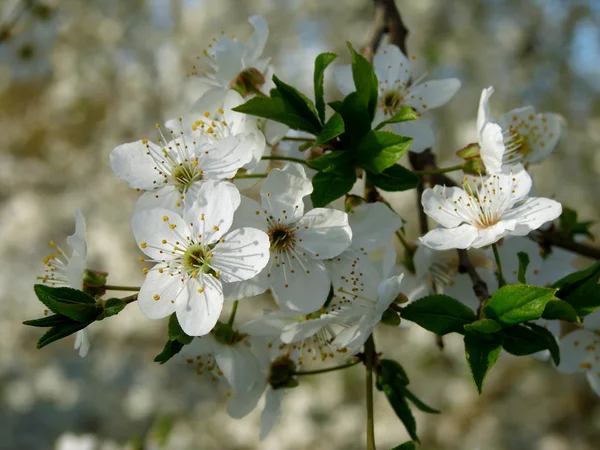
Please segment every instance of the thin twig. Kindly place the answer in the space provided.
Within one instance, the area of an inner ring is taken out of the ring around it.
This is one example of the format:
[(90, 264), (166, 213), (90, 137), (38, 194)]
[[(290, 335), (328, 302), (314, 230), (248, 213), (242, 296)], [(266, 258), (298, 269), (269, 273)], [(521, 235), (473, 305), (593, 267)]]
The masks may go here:
[(548, 231), (542, 231), (538, 230), (529, 234), (529, 238), (543, 246), (549, 245), (559, 247), (593, 259), (600, 260), (600, 248), (587, 244), (579, 243), (564, 237), (554, 232)]
[(294, 376), (312, 375), (326, 373), (334, 371), (341, 370), (354, 366), (362, 362), (359, 358), (354, 361), (343, 365), (320, 369), (306, 371), (302, 371), (294, 372)]
[(365, 344), (365, 354), (366, 376), (366, 395), (367, 417), (367, 450), (376, 450), (375, 442), (374, 425), (373, 391), (373, 376), (376, 354), (375, 343), (372, 335), (370, 335)]

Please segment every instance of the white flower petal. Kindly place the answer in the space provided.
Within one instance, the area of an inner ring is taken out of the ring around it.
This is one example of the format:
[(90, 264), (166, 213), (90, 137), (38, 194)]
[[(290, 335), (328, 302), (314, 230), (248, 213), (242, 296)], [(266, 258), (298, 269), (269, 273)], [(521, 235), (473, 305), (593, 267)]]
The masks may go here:
[(76, 340), (74, 345), (74, 349), (79, 351), (79, 355), (82, 357), (85, 357), (89, 351), (90, 347), (90, 344), (88, 336), (88, 329), (87, 327), (78, 331), (76, 334)]
[(269, 435), (275, 424), (281, 412), (281, 403), (286, 389), (279, 389), (275, 390), (271, 388), (267, 388), (265, 398), (265, 406), (261, 416), (261, 422), (259, 439), (264, 440)]
[(397, 134), (413, 138), (411, 145), (409, 150), (415, 153), (422, 153), (425, 149), (430, 148), (435, 144), (435, 135), (431, 121), (427, 120), (424, 116), (416, 120), (409, 121), (392, 124), (390, 125), (393, 131)]
[(352, 247), (365, 252), (369, 252), (381, 248), (387, 247), (392, 236), (395, 231), (402, 227), (402, 220), (398, 215), (383, 203), (378, 202), (376, 203), (367, 203), (354, 207), (348, 214), (348, 218), (352, 233)]
[(287, 258), (284, 264), (277, 263), (273, 258), (269, 264), (269, 271), (272, 291), (277, 302), (281, 308), (290, 311), (294, 311), (304, 314), (312, 313), (321, 307), (326, 301), (330, 288), (330, 281), (323, 262), (309, 259), (297, 254), (295, 258)]
[(220, 369), (232, 388), (238, 392), (244, 392), (248, 391), (263, 378), (263, 375), (257, 359), (252, 353), (247, 345), (242, 341), (232, 345), (220, 345), (218, 350), (215, 354), (215, 359)]
[(409, 88), (409, 95), (406, 100), (406, 103), (414, 108), (418, 112), (422, 112), (431, 109), (439, 107), (447, 103), (456, 93), (460, 88), (461, 84), (459, 80), (455, 78), (448, 78), (448, 79), (424, 81), (424, 82)]
[(471, 247), (472, 243), (478, 236), (477, 229), (473, 226), (468, 224), (464, 224), (454, 228), (443, 228), (439, 227), (430, 231), (425, 236), (418, 238), (422, 243), (433, 249), (437, 250), (458, 249), (458, 248), (465, 249)]
[(334, 77), (337, 87), (342, 94), (346, 96), (351, 93), (355, 91), (355, 87), (352, 73), (352, 69), (350, 65), (341, 65), (334, 68)]
[(241, 228), (242, 227), (251, 227), (266, 232), (268, 231), (268, 210), (266, 213), (262, 206), (256, 201), (245, 196), (241, 196), (241, 201), (239, 206), (236, 210), (234, 217), (234, 221), (231, 229)]
[(74, 234), (66, 238), (67, 243), (72, 249), (74, 253), (78, 253), (82, 258), (87, 259), (86, 228), (86, 223), (85, 219), (83, 215), (80, 211), (75, 211), (75, 230)]
[(526, 235), (531, 231), (537, 229), (545, 223), (553, 220), (559, 217), (562, 212), (562, 208), (561, 204), (553, 200), (545, 198), (529, 198), (521, 205), (505, 213), (502, 217), (503, 221), (513, 219), (518, 223), (513, 234), (518, 235)]
[(584, 323), (584, 328), (590, 330), (600, 330), (600, 309), (596, 309), (595, 311), (585, 317), (584, 320), (583, 325)]
[(495, 243), (505, 236), (514, 231), (517, 225), (515, 220), (503, 220), (493, 225), (479, 230), (478, 232), (477, 238), (472, 242), (469, 248), (481, 248)]
[(144, 192), (138, 199), (135, 205), (135, 212), (155, 208), (163, 208), (168, 209), (181, 215), (183, 211), (184, 200), (187, 195), (182, 193), (172, 185), (165, 185), (157, 190)]
[(469, 221), (469, 217), (464, 215), (462, 209), (458, 209), (455, 204), (459, 199), (468, 197), (467, 193), (462, 189), (457, 187), (448, 187), (437, 185), (433, 188), (428, 188), (423, 192), (421, 202), (426, 214), (445, 227), (455, 227), (464, 222)]
[[(181, 298), (185, 301), (188, 297), (187, 289), (181, 281), (179, 277), (169, 275), (164, 263), (163, 265), (158, 265), (149, 271), (140, 289), (138, 297), (138, 304), (143, 314), (150, 319), (159, 319), (170, 316), (175, 311), (175, 301)], [(159, 273), (159, 269), (163, 269), (163, 273)]]
[[(156, 164), (152, 157), (147, 154), (149, 150), (141, 140), (135, 142), (123, 144), (115, 148), (110, 155), (110, 162), (112, 169), (117, 176), (123, 180), (133, 189), (151, 190), (159, 186), (163, 179), (155, 168)], [(153, 150), (159, 154), (161, 153), (160, 146), (148, 141), (147, 145)]]
[(486, 123), (481, 131), (479, 140), (480, 150), (480, 154), (488, 174), (494, 174), (502, 172), (502, 164), (505, 151), (504, 139), (501, 127), (499, 125), (492, 123)]
[(596, 395), (600, 396), (600, 371), (598, 370), (589, 370), (586, 375), (587, 378), (591, 388), (596, 394)]
[(229, 416), (235, 419), (239, 419), (244, 417), (252, 411), (257, 405), (266, 387), (266, 379), (261, 382), (254, 384), (250, 390), (246, 391), (234, 391), (227, 404), (227, 412)]
[(281, 337), (282, 342), (290, 344), (302, 341), (311, 337), (326, 326), (339, 321), (338, 317), (330, 315), (323, 315), (319, 318), (313, 319), (302, 322), (298, 322), (287, 325), (282, 332)]
[(192, 278), (187, 280), (185, 288), (187, 288), (187, 295), (181, 295), (175, 299), (175, 305), (178, 320), (184, 332), (191, 336), (202, 336), (207, 334), (212, 330), (219, 318), (223, 305), (223, 297), (222, 286), (220, 282), (210, 275), (205, 275), (196, 279)]
[(178, 214), (170, 210), (159, 208), (139, 211), (132, 216), (132, 230), (137, 243), (141, 250), (152, 259), (160, 261), (173, 259), (173, 248), (178, 241), (184, 242), (191, 237), (190, 228)]
[(213, 46), (215, 53), (214, 58), (217, 69), (215, 79), (222, 87), (227, 88), (232, 81), (235, 80), (243, 68), (242, 65), (242, 59), (246, 50), (245, 45), (226, 36), (222, 36)]
[(410, 63), (406, 57), (396, 45), (388, 44), (378, 50), (373, 59), (373, 66), (377, 77), (379, 81), (387, 86), (391, 86), (398, 81), (402, 84), (406, 84), (410, 76)]
[(199, 155), (198, 165), (202, 168), (204, 179), (220, 180), (233, 178), (239, 169), (252, 160), (253, 156), (252, 148), (248, 148), (245, 144), (245, 136), (241, 135), (237, 135), (218, 140), (209, 145), (202, 147), (202, 151)]
[(254, 32), (250, 37), (246, 43), (246, 50), (243, 56), (243, 63), (244, 67), (250, 67), (262, 54), (269, 34), (269, 30), (267, 22), (262, 16), (256, 15), (249, 17), (248, 21), (254, 26)]
[(350, 246), (352, 238), (352, 231), (348, 223), (348, 215), (341, 211), (325, 208), (317, 208), (310, 211), (301, 218), (297, 223), (297, 230), (295, 236), (297, 240), (297, 245), (305, 249), (310, 256), (319, 259), (328, 259), (340, 254)]
[(378, 322), (373, 320), (370, 316), (363, 316), (353, 325), (343, 329), (336, 337), (331, 344), (340, 349), (346, 348), (350, 350), (347, 356), (352, 356), (359, 352)]
[(266, 275), (267, 271), (267, 266), (262, 271), (252, 278), (248, 280), (237, 282), (225, 283), (223, 286), (223, 291), (225, 299), (230, 300), (241, 300), (259, 295), (265, 292), (270, 286), (270, 281)]
[(383, 313), (396, 298), (401, 291), (401, 283), (403, 279), (404, 275), (400, 273), (400, 275), (389, 278), (382, 280), (378, 287), (378, 300), (377, 304), (376, 309), (379, 315), (383, 314)]
[(495, 90), (492, 85), (490, 87), (483, 89), (480, 99), (477, 120), (477, 132), (481, 139), (481, 135), (485, 126), (492, 121), (490, 115), (490, 110), (489, 101), (491, 97)]
[(262, 231), (252, 228), (245, 227), (233, 231), (222, 238), (223, 241), (216, 244), (212, 251), (213, 256), (210, 263), (212, 268), (221, 271), (220, 278), (225, 283), (237, 282), (251, 279), (259, 273), (267, 264), (270, 258), (269, 241), (267, 234)]
[(591, 364), (600, 347), (600, 338), (593, 333), (585, 330), (576, 330), (563, 337), (559, 342), (561, 360), (557, 370), (564, 373), (572, 373), (581, 371), (585, 369), (586, 364)]
[(294, 163), (286, 164), (283, 169), (275, 169), (270, 172), (265, 181), (261, 187), (262, 206), (276, 222), (279, 220), (284, 223), (291, 223), (296, 221), (303, 215), (304, 209), (303, 198), (311, 193), (313, 189), (311, 181), (306, 176), (304, 170), (300, 164)]
[(274, 338), (278, 339), (285, 328), (289, 325), (295, 324), (297, 315), (295, 312), (281, 311), (266, 314), (261, 317), (248, 321), (240, 328), (240, 332), (249, 334), (250, 336), (263, 337), (274, 339)]
[(199, 234), (202, 234), (201, 241), (205, 244), (210, 244), (215, 242), (221, 238), (231, 227), (235, 211), (240, 204), (241, 198), (238, 190), (232, 183), (221, 181), (208, 180), (201, 184), (194, 195), (196, 199), (191, 205), (186, 205), (184, 216), (186, 223), (193, 223), (194, 237)]

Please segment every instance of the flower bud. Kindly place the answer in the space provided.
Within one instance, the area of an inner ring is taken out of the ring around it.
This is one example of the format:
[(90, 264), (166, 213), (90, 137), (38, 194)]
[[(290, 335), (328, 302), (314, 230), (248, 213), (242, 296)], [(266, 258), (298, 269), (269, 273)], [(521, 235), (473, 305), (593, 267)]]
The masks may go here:
[(278, 358), (271, 364), (268, 378), (268, 382), (272, 387), (274, 389), (293, 388), (299, 385), (298, 381), (294, 375), (296, 371), (296, 363), (286, 356), (282, 356)]
[(257, 68), (248, 68), (238, 74), (238, 75), (230, 84), (230, 88), (235, 90), (241, 94), (244, 98), (250, 94), (260, 93), (260, 87), (264, 85), (265, 79), (262, 73)]
[(364, 203), (364, 201), (362, 197), (355, 195), (347, 195), (345, 201), (345, 212), (348, 213), (354, 208)]
[(477, 158), (469, 159), (465, 164), (463, 167), (463, 171), (467, 174), (470, 174), (477, 175), (485, 171), (485, 167), (481, 158)]
[(233, 344), (235, 340), (236, 334), (231, 325), (219, 322), (218, 321), (212, 331), (212, 332), (216, 341), (222, 344), (229, 345)]
[(478, 144), (476, 143), (471, 143), (457, 151), (456, 154), (459, 157), (465, 159), (469, 159), (477, 157), (479, 157), (480, 153), (480, 148)]
[(396, 327), (400, 324), (401, 320), (400, 317), (397, 312), (396, 312), (390, 308), (388, 308), (382, 315), (381, 323), (392, 326), (396, 326)]

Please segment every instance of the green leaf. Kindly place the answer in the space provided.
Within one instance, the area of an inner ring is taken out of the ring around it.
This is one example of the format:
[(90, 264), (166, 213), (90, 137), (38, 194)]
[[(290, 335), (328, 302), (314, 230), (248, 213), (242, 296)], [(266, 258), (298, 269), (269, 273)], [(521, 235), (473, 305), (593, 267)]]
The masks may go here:
[(345, 126), (345, 131), (340, 138), (345, 149), (350, 150), (354, 149), (365, 134), (371, 130), (371, 122), (368, 114), (366, 105), (355, 91), (344, 98), (343, 102), (340, 108), (337, 112), (342, 116)]
[(39, 340), (37, 344), (37, 348), (40, 349), (51, 343), (70, 335), (88, 326), (90, 323), (83, 323), (72, 320), (70, 323), (60, 325), (52, 326)]
[(491, 335), (484, 335), (467, 332), (464, 337), (465, 351), (467, 361), (475, 384), (479, 393), (482, 393), (484, 381), (491, 368), (497, 360), (501, 351), (502, 347), (500, 340), (496, 337)]
[(320, 131), (320, 124), (317, 126), (314, 121), (305, 117), (294, 109), (278, 94), (274, 95), (272, 92), (272, 97), (255, 97), (233, 109), (234, 111), (261, 117), (285, 124), (292, 129), (304, 131), (317, 135)]
[(561, 320), (569, 322), (581, 323), (578, 316), (577, 312), (574, 307), (570, 304), (562, 300), (552, 300), (547, 303), (543, 313), (542, 318), (550, 320)]
[(493, 319), (485, 318), (484, 319), (480, 319), (473, 322), (470, 324), (464, 326), (465, 330), (470, 331), (474, 331), (485, 334), (491, 334), (501, 330), (502, 326)]
[(347, 43), (348, 47), (351, 53), (352, 59), (352, 71), (354, 83), (356, 88), (356, 92), (367, 107), (367, 111), (370, 119), (368, 124), (370, 124), (374, 117), (377, 103), (378, 91), (378, 81), (373, 68), (370, 62), (360, 54), (356, 52), (350, 43)]
[(324, 93), (323, 86), (325, 69), (337, 58), (337, 55), (333, 53), (322, 53), (317, 56), (315, 61), (314, 74), (313, 78), (315, 99), (316, 108), (320, 119), (322, 123), (325, 123), (325, 114)]
[(379, 174), (389, 167), (396, 163), (408, 150), (412, 142), (412, 138), (398, 135), (392, 132), (371, 130), (360, 141), (356, 149), (356, 154), (358, 159), (362, 166), (370, 172), (375, 174)]
[(419, 182), (419, 178), (411, 171), (398, 164), (396, 164), (389, 167), (379, 174), (369, 173), (368, 176), (368, 181), (372, 183), (379, 188), (390, 192), (403, 191), (415, 188)]
[(422, 401), (417, 397), (410, 391), (405, 387), (400, 386), (396, 386), (397, 389), (411, 402), (420, 410), (427, 413), (434, 414), (438, 414), (442, 412), (429, 406)]
[(154, 361), (163, 364), (172, 358), (175, 354), (179, 353), (184, 346), (185, 345), (176, 340), (172, 340), (174, 341), (168, 340), (162, 352), (154, 358)]
[(553, 288), (560, 288), (556, 295), (562, 299), (571, 294), (586, 283), (591, 281), (592, 283), (597, 284), (600, 277), (600, 260), (593, 265), (586, 269), (581, 271), (575, 272), (566, 276), (554, 283)]
[(493, 318), (502, 324), (511, 325), (541, 318), (543, 312), (548, 302), (552, 300), (556, 300), (555, 293), (555, 289), (524, 285), (509, 285), (501, 288), (494, 293), (484, 311), (488, 317)]
[(312, 101), (298, 90), (280, 80), (277, 76), (273, 75), (272, 79), (281, 95), (281, 98), (294, 110), (308, 121), (312, 123), (316, 130), (321, 130), (321, 125), (315, 107)]
[(334, 151), (307, 161), (310, 166), (318, 171), (327, 173), (330, 172), (347, 172), (352, 169), (350, 158), (348, 152), (342, 151)]
[(407, 106), (402, 106), (399, 112), (398, 111), (395, 115), (388, 119), (379, 123), (374, 129), (379, 130), (385, 126), (389, 124), (396, 123), (413, 120), (416, 120), (418, 117), (411, 107)]
[(427, 330), (440, 335), (444, 335), (453, 332), (464, 334), (464, 326), (475, 321), (476, 317), (472, 310), (459, 301), (451, 297), (444, 295), (432, 295), (417, 300), (404, 307), (401, 314), (402, 318), (416, 323)]
[(53, 312), (65, 316), (78, 322), (87, 323), (94, 321), (102, 312), (102, 306), (91, 296), (81, 291), (66, 287), (51, 287), (40, 284), (35, 284), (34, 290), (39, 300), (48, 308)]
[(557, 297), (571, 304), (575, 309), (580, 317), (584, 317), (600, 307), (600, 285), (597, 284), (600, 277), (600, 261), (585, 270), (576, 272), (569, 275), (556, 282), (553, 287), (558, 288)]
[(333, 101), (328, 103), (328, 104), (335, 112), (339, 112), (339, 111), (342, 107), (343, 103), (344, 102), (340, 100), (337, 100)]
[(526, 271), (528, 266), (530, 262), (530, 259), (528, 254), (524, 252), (518, 252), (517, 255), (519, 261), (518, 276), (518, 282), (522, 284), (526, 284)]
[(324, 144), (329, 141), (342, 134), (345, 130), (343, 118), (339, 113), (336, 113), (330, 117), (330, 118), (325, 124), (318, 136), (316, 140), (315, 145), (320, 145)]
[(382, 389), (393, 409), (404, 425), (411, 438), (415, 441), (419, 443), (416, 430), (416, 422), (414, 417), (406, 400), (402, 394), (389, 385), (383, 385)]
[(501, 334), (502, 344), (503, 348), (508, 352), (514, 355), (519, 356), (530, 355), (545, 350), (549, 350), (554, 361), (558, 365), (560, 361), (559, 348), (553, 335), (545, 328), (532, 323), (512, 327), (504, 329)]
[(407, 375), (403, 367), (397, 361), (388, 359), (379, 359), (378, 374), (378, 378), (382, 386), (384, 384), (406, 386), (410, 383)]
[(174, 312), (169, 318), (168, 325), (168, 337), (170, 341), (177, 341), (185, 345), (193, 341), (193, 337), (186, 334), (182, 329), (178, 321), (177, 317)]
[(313, 188), (311, 195), (311, 199), (314, 207), (323, 207), (350, 191), (356, 180), (355, 170), (351, 168), (345, 171), (324, 172), (320, 172), (315, 175), (312, 180)]
[(109, 317), (117, 314), (123, 310), (127, 305), (125, 301), (119, 298), (111, 298), (106, 300), (104, 307), (104, 317)]
[(583, 235), (592, 239), (594, 238), (589, 228), (594, 222), (592, 221), (578, 222), (578, 213), (574, 210), (563, 206), (562, 213), (559, 219), (559, 224), (560, 234), (567, 239), (573, 239), (577, 235)]
[(414, 441), (407, 441), (391, 449), (392, 450), (416, 450), (416, 445)]
[(55, 314), (38, 319), (28, 320), (23, 322), (23, 324), (36, 327), (45, 327), (45, 328), (54, 326), (58, 326), (72, 323), (73, 320), (59, 314)]

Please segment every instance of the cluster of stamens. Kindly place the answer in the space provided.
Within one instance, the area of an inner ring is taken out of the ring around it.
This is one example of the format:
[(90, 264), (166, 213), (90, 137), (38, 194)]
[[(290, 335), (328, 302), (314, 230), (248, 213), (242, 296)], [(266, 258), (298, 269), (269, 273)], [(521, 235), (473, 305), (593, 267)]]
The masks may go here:
[(211, 113), (207, 111), (191, 125), (191, 130), (192, 134), (206, 137), (211, 142), (229, 137), (231, 134), (230, 124), (223, 118), (224, 110), (220, 107), (215, 114), (211, 117)]
[(66, 256), (63, 250), (52, 241), (50, 241), (50, 247), (54, 249), (53, 253), (44, 258), (43, 262), (46, 267), (43, 276), (38, 278), (44, 283), (56, 286), (68, 286), (66, 268), (70, 258)]
[(200, 354), (193, 358), (187, 358), (186, 361), (188, 365), (195, 367), (196, 373), (197, 375), (201, 376), (205, 374), (210, 375), (211, 382), (216, 382), (223, 377), (223, 373), (219, 367), (213, 354), (209, 353), (207, 354)]
[(534, 145), (544, 148), (549, 140), (553, 139), (554, 133), (549, 131), (547, 123), (547, 118), (542, 116), (541, 118), (531, 113), (527, 118), (519, 118), (516, 114), (512, 118), (512, 122), (503, 131), (505, 150), (503, 157), (505, 163), (517, 163), (528, 156), (533, 150)]

